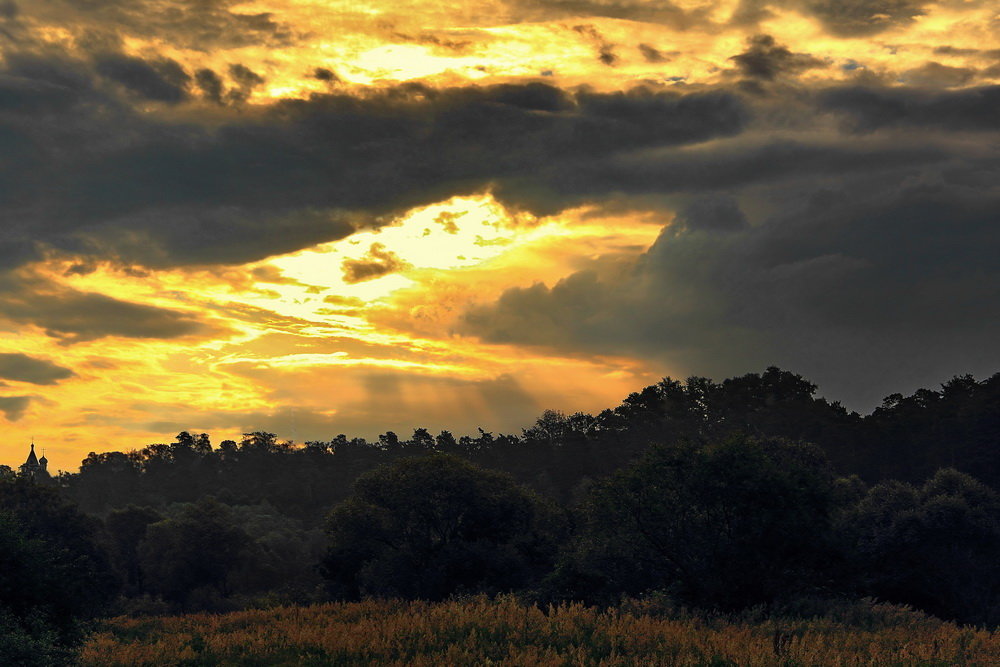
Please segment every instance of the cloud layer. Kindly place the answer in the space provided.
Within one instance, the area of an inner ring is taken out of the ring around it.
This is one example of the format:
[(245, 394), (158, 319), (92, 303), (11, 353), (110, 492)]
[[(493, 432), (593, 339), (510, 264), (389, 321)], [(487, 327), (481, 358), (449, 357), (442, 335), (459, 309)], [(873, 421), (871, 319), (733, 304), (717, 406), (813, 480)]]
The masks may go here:
[[(144, 433), (194, 420), (206, 427), (302, 427), (298, 440), (371, 427), (396, 405), (393, 427), (458, 411), (516, 430), (536, 408), (589, 406), (662, 372), (724, 376), (777, 364), (805, 374), (832, 397), (867, 410), (886, 393), (935, 384), (958, 372), (996, 372), (1000, 276), (993, 256), (1000, 206), (1000, 51), (1000, 23), (989, 3), (921, 0), (614, 0), (500, 0), (488, 3), (268, 1), (265, 9), (232, 0), (0, 0), (0, 325), (6, 332), (0, 356), (0, 412), (25, 428), (58, 423), (68, 439), (79, 424)], [(573, 405), (544, 405), (561, 391)]]
[(49, 361), (38, 359), (19, 353), (0, 353), (0, 378), (30, 383), (38, 385), (51, 385), (73, 376), (73, 371)]

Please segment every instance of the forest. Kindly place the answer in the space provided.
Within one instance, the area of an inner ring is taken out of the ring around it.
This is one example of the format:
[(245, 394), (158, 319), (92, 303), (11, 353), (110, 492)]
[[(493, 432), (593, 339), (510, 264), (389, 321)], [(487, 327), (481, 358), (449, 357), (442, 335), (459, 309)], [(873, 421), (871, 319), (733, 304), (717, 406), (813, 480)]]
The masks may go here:
[(18, 665), (73, 663), (98, 618), (247, 611), (293, 606), (390, 601), (421, 603), (514, 598), (527, 609), (577, 608), (576, 614), (603, 614), (651, 601), (678, 614), (754, 614), (759, 618), (813, 617), (867, 601), (905, 606), (936, 619), (990, 631), (1000, 626), (1000, 373), (983, 380), (959, 375), (937, 388), (889, 396), (871, 414), (861, 415), (816, 395), (817, 387), (799, 375), (774, 368), (717, 382), (696, 376), (683, 381), (666, 378), (597, 415), (547, 411), (519, 434), (429, 432), (421, 427), (406, 437), (388, 431), (373, 441), (345, 436), (297, 444), (260, 431), (214, 444), (209, 434), (182, 432), (170, 443), (88, 454), (77, 472), (35, 481), (0, 466), (0, 653)]

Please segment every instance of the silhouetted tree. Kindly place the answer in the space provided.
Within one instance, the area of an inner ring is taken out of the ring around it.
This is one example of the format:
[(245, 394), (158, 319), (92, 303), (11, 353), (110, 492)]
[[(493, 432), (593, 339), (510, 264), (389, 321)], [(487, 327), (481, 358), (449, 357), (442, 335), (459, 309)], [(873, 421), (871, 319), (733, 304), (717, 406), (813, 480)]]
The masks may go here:
[(65, 593), (58, 580), (53, 580), (53, 555), (42, 541), (29, 538), (13, 514), (0, 510), (0, 658), (4, 664), (45, 667), (72, 663), (73, 645), (78, 637), (71, 618), (66, 617), (59, 604), (59, 596)]
[(585, 531), (555, 577), (569, 586), (586, 587), (575, 596), (613, 600), (623, 593), (635, 594), (648, 589), (664, 589), (686, 604), (709, 608), (734, 609), (771, 601), (826, 583), (825, 563), (836, 556), (829, 535), (834, 498), (833, 481), (819, 449), (786, 441), (743, 438), (702, 446), (688, 443), (654, 448), (642, 461), (594, 486), (585, 510)]
[(231, 510), (211, 498), (204, 498), (185, 508), (178, 517), (147, 525), (145, 537), (137, 550), (143, 576), (149, 589), (183, 606), (194, 593), (204, 594), (204, 589), (213, 589), (220, 597), (228, 594), (227, 577), (238, 564), (242, 552), (250, 539), (245, 531), (235, 526)]
[(118, 585), (110, 565), (108, 555), (98, 540), (100, 522), (80, 512), (76, 506), (62, 498), (56, 489), (35, 484), (29, 480), (19, 478), (10, 482), (0, 482), (0, 509), (15, 516), (28, 538), (42, 541), (54, 555), (52, 571), (63, 580), (59, 600), (54, 603), (54, 608), (61, 610), (67, 618), (87, 617), (102, 613), (118, 591)]
[(418, 451), (428, 452), (435, 450), (435, 439), (424, 427), (415, 429), (408, 445)]
[(355, 484), (354, 494), (330, 513), (327, 528), (330, 544), (323, 568), (336, 596), (351, 598), (367, 595), (401, 596), (408, 598), (441, 599), (457, 591), (493, 591), (512, 590), (525, 586), (547, 569), (555, 552), (555, 537), (559, 524), (553, 511), (540, 499), (502, 474), (484, 470), (452, 456), (438, 454), (404, 459), (362, 475)]
[(842, 530), (848, 535), (855, 553), (857, 567), (868, 593), (889, 601), (909, 604), (944, 618), (995, 627), (1000, 621), (1000, 495), (966, 474), (945, 468), (919, 488), (896, 480), (875, 485), (842, 522)]
[(246, 533), (248, 540), (246, 546), (239, 555), (236, 566), (228, 575), (231, 593), (244, 596), (267, 593), (269, 598), (288, 601), (311, 600), (323, 584), (317, 566), (323, 555), (325, 541), (322, 529), (305, 529), (300, 521), (286, 517), (267, 502), (256, 505), (244, 505), (231, 508), (233, 525)]
[(459, 445), (451, 431), (443, 430), (435, 437), (435, 448), (441, 452), (456, 455), (460, 454), (460, 450)]
[[(207, 434), (180, 433), (172, 444), (152, 444), (136, 451), (90, 454), (78, 474), (60, 476), (57, 486), (89, 512), (102, 516), (131, 504), (152, 507), (172, 520), (178, 518), (172, 506), (211, 495), (236, 509), (237, 516), (268, 504), (289, 529), (243, 527), (252, 537), (240, 564), (215, 593), (235, 581), (240, 595), (255, 593), (284, 576), (277, 561), (301, 562), (314, 543), (311, 535), (329, 509), (349, 496), (352, 482), (375, 467), (413, 453), (435, 451), (456, 454), (481, 467), (510, 474), (513, 479), (566, 505), (578, 503), (615, 471), (634, 463), (653, 445), (676, 448), (687, 442), (695, 451), (710, 450), (728, 439), (783, 439), (812, 442), (827, 452), (833, 471), (846, 477), (833, 483), (834, 505), (857, 505), (869, 485), (890, 478), (917, 484), (945, 465), (975, 475), (988, 485), (1000, 486), (1000, 462), (997, 446), (1000, 429), (1000, 374), (980, 382), (969, 376), (955, 377), (937, 390), (921, 389), (909, 397), (893, 394), (870, 416), (862, 417), (814, 395), (817, 387), (800, 376), (774, 367), (718, 382), (695, 376), (682, 381), (669, 378), (627, 396), (619, 406), (593, 415), (547, 411), (520, 435), (496, 434), (480, 429), (474, 437), (442, 431), (436, 438), (420, 427), (405, 442), (389, 431), (373, 443), (341, 434), (329, 442), (310, 442), (300, 448), (267, 432), (247, 432), (239, 443), (224, 441), (213, 451)], [(683, 588), (675, 572), (635, 551), (585, 548), (585, 539), (560, 570), (564, 589), (582, 591), (595, 599), (602, 592), (638, 591), (656, 581), (693, 600), (703, 593)], [(137, 572), (118, 548), (109, 522), (109, 543), (132, 593), (140, 584)], [(748, 577), (747, 592), (734, 588), (734, 596), (766, 598), (767, 580)], [(867, 591), (890, 589), (878, 577), (863, 582)], [(939, 609), (959, 609), (928, 598), (918, 604)], [(842, 531), (850, 545), (865, 541)], [(259, 568), (244, 559), (250, 554), (259, 561)], [(12, 471), (0, 469), (0, 478), (12, 477)], [(955, 616), (973, 612), (941, 611)], [(972, 514), (979, 507), (969, 500)]]
[(240, 443), (240, 451), (270, 452), (280, 448), (276, 434), (262, 431), (255, 431), (257, 432), (245, 433)]
[(1000, 457), (998, 451), (1000, 428), (1000, 372), (985, 380), (977, 382), (970, 376), (957, 376), (943, 385), (940, 392), (922, 388), (909, 397), (893, 393), (869, 416), (864, 419), (864, 427), (858, 435), (864, 454), (856, 463), (857, 471), (870, 480), (893, 478), (913, 483), (919, 482), (931, 476), (937, 469), (951, 467), (976, 477), (993, 488), (1000, 488)]
[(151, 508), (129, 505), (122, 509), (112, 510), (105, 519), (105, 529), (108, 534), (113, 560), (124, 581), (126, 594), (139, 594), (144, 590), (138, 552), (139, 546), (145, 536), (148, 525), (164, 520), (163, 516)]
[[(59, 496), (55, 489), (18, 478), (0, 481), (0, 662), (6, 664), (56, 664), (80, 638), (79, 622), (104, 612), (117, 591), (117, 584), (106, 554), (97, 542), (98, 522), (85, 516)], [(36, 663), (33, 658), (13, 658), (34, 649), (43, 657)]]
[(383, 452), (390, 453), (397, 453), (401, 450), (402, 445), (396, 433), (392, 431), (387, 431), (387, 432), (378, 436), (378, 446)]

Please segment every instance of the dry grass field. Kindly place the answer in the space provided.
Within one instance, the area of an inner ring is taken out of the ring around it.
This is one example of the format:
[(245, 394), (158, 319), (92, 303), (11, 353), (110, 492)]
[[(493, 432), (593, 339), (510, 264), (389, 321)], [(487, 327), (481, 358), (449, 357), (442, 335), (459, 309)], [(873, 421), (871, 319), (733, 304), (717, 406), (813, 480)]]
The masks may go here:
[(772, 620), (741, 621), (658, 614), (654, 608), (636, 602), (607, 612), (572, 604), (543, 610), (506, 597), (495, 601), (481, 597), (441, 603), (372, 601), (246, 611), (219, 615), (202, 613), (168, 617), (117, 618), (107, 621), (83, 648), (82, 664), (90, 666), (193, 665), (514, 665), (562, 666), (567, 665), (1000, 665), (1000, 634), (963, 628), (896, 607), (877, 605), (851, 613), (805, 620)]

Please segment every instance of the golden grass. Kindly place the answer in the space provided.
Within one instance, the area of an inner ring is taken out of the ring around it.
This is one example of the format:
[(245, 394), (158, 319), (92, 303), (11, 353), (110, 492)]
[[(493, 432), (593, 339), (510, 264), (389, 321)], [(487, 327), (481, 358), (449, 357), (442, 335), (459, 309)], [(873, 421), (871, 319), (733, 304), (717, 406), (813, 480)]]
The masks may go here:
[(494, 601), (482, 597), (441, 603), (374, 601), (245, 611), (218, 615), (203, 613), (169, 617), (111, 618), (84, 646), (80, 662), (91, 666), (190, 665), (390, 665), (425, 666), (494, 664), (536, 666), (591, 665), (1000, 665), (1000, 634), (963, 628), (894, 607), (876, 607), (867, 622), (848, 623), (826, 619), (737, 622), (692, 618), (669, 618), (646, 612), (640, 603), (606, 611), (571, 604), (542, 610), (507, 597)]

